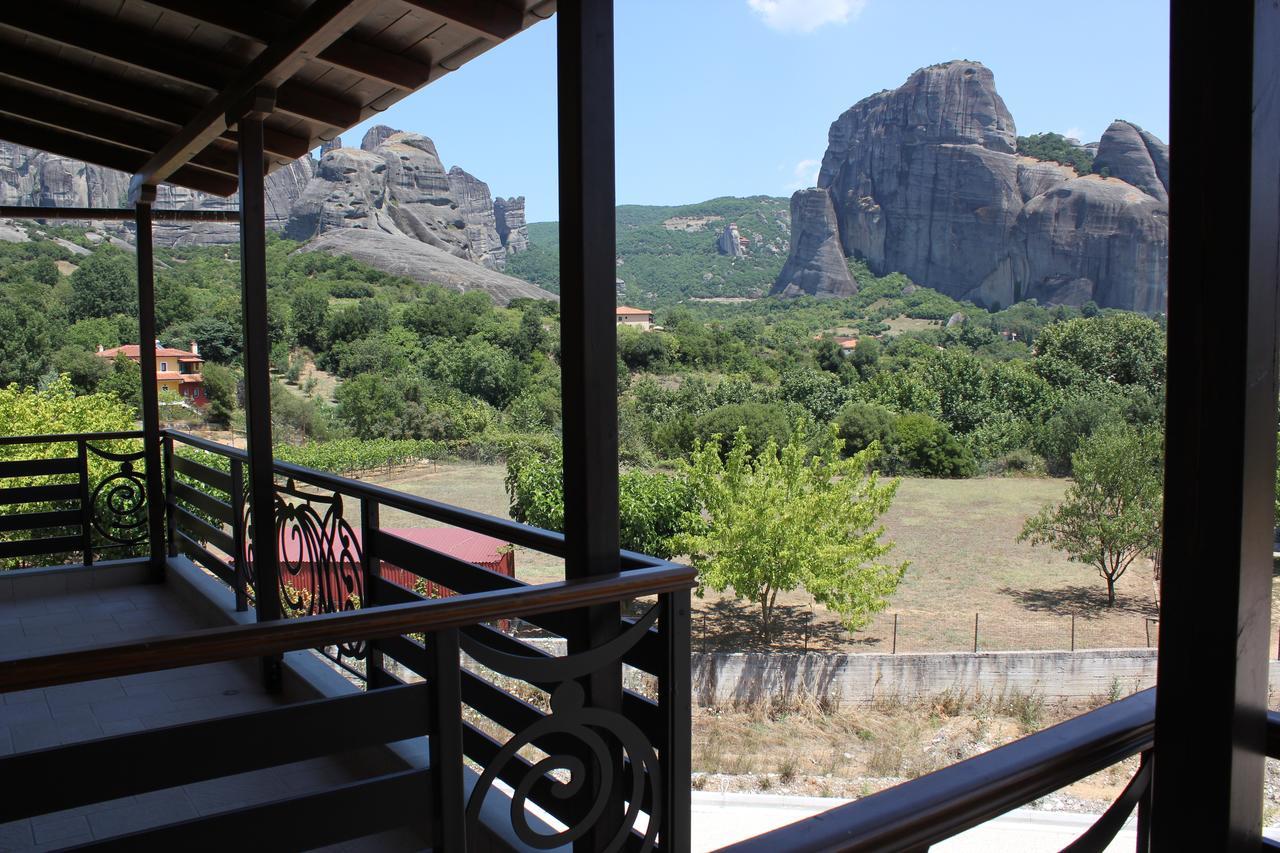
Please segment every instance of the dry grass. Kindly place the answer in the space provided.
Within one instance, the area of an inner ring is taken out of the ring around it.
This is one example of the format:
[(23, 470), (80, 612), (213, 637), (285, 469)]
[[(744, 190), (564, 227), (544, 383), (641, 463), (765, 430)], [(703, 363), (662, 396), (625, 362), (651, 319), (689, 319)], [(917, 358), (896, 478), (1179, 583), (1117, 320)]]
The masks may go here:
[[(748, 791), (770, 790), (813, 796), (858, 797), (940, 769), (1086, 711), (1086, 705), (1047, 706), (1040, 697), (1023, 695), (966, 701), (963, 697), (945, 695), (928, 702), (826, 710), (814, 706), (694, 709), (692, 764), (696, 787)], [(1107, 803), (1119, 793), (1136, 767), (1135, 758), (1072, 785), (1064, 794)]]

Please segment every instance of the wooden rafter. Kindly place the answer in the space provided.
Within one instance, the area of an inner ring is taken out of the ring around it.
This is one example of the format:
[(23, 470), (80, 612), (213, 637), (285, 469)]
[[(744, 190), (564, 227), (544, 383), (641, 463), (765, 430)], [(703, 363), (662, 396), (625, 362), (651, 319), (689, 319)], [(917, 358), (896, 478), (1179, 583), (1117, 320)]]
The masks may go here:
[[(183, 84), (217, 93), (236, 79), (241, 70), (224, 63), (219, 56), (188, 45), (180, 48), (157, 44), (154, 36), (145, 30), (54, 5), (37, 6), (15, 3), (0, 3), (0, 27), (35, 36), (47, 42), (74, 49)], [(344, 127), (359, 121), (361, 108), (304, 85), (282, 81), (278, 93), (278, 109), (306, 119), (335, 127)]]
[[(150, 5), (212, 27), (265, 45), (287, 34), (293, 23), (290, 17), (244, 2), (225, 2), (213, 4), (199, 0), (144, 0)], [(340, 38), (317, 55), (325, 63), (383, 82), (405, 91), (413, 91), (430, 81), (433, 72), (430, 65), (409, 57), (389, 52), (348, 35)]]
[[(144, 154), (112, 143), (90, 139), (0, 114), (0, 139), (41, 150), (57, 152), (61, 156), (79, 159), (105, 167), (127, 172), (133, 171)], [(186, 187), (222, 196), (230, 195), (238, 185), (235, 179), (186, 164), (165, 176)]]
[[(143, 187), (165, 180), (226, 130), (227, 124), (226, 114), (256, 90), (265, 87), (280, 87), (310, 56), (314, 56), (337, 40), (375, 4), (377, 0), (317, 0), (299, 19), (288, 37), (277, 40), (262, 51), (244, 71), (191, 119), (175, 137), (145, 163), (135, 174), (130, 186), (131, 198)], [(355, 121), (336, 124), (343, 128), (358, 121), (358, 113)]]
[(524, 17), (523, 12), (498, 0), (403, 0), (408, 5), (447, 19), (486, 38), (501, 41), (516, 35), (522, 30)]
[[(16, 88), (0, 79), (0, 113), (48, 126), (56, 130), (137, 150), (145, 155), (150, 155), (163, 146), (172, 134), (140, 123), (103, 114), (95, 114), (92, 122), (84, 122), (82, 114), (33, 93)], [(210, 146), (191, 159), (192, 163), (232, 177), (238, 175), (238, 162), (233, 152)]]
[[(48, 92), (62, 94), (140, 119), (169, 131), (178, 130), (196, 114), (199, 106), (174, 97), (171, 93), (145, 86), (134, 85), (122, 86), (100, 75), (85, 72), (42, 54), (16, 47), (6, 47), (0, 54), (0, 77), (23, 82)], [(305, 155), (310, 148), (309, 140), (276, 131), (266, 131), (267, 150), (274, 155), (291, 160)], [(234, 138), (224, 134), (225, 142), (234, 146)]]

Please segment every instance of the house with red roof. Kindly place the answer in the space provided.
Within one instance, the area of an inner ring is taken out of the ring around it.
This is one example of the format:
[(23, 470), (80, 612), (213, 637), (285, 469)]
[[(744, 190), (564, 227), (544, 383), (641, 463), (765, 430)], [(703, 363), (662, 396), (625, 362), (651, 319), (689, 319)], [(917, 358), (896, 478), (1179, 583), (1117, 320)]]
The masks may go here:
[[(189, 350), (164, 347), (156, 341), (156, 382), (158, 391), (170, 391), (179, 395), (188, 402), (201, 408), (209, 402), (203, 383), (202, 368), (204, 360), (199, 354), (197, 342), (191, 341)], [(135, 363), (140, 363), (140, 345), (127, 344), (119, 347), (107, 348), (99, 346), (96, 355), (108, 361), (113, 361), (121, 354)]]

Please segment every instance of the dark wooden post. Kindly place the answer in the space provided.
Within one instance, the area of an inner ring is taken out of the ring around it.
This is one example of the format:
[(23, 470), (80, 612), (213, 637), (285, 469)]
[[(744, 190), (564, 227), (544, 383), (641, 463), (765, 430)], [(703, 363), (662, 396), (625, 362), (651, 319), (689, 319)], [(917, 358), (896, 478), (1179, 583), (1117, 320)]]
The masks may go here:
[(432, 823), (436, 827), (435, 850), (462, 853), (467, 850), (466, 802), (464, 787), (464, 759), (462, 745), (462, 730), (459, 646), (459, 629), (437, 631), (428, 638), (429, 654), (428, 687), (431, 692), (432, 717), (429, 733), (429, 760), (432, 776)]
[(245, 556), (247, 532), (245, 521), (245, 496), (243, 463), (238, 459), (230, 459), (231, 486), (230, 499), (232, 510), (234, 589), (236, 612), (246, 612), (248, 608), (248, 569)]
[(1278, 254), (1280, 243), (1280, 7), (1272, 0), (1227, 4), (1173, 0), (1171, 22), (1171, 190), (1166, 471), (1151, 838), (1155, 850), (1257, 850), (1261, 843), (1271, 587), (1275, 448)]
[(665, 674), (659, 685), (659, 702), (667, 739), (659, 745), (663, 790), (663, 811), (659, 828), (661, 850), (688, 850), (691, 843), (691, 751), (690, 592), (685, 590), (662, 595), (661, 629), (666, 649)]
[[(380, 526), (380, 507), (375, 499), (363, 496), (360, 500), (361, 514), (361, 556), (364, 587), (364, 594), (361, 607), (377, 607), (378, 579), (381, 575), (381, 560), (378, 553), (377, 536)], [(383, 656), (376, 639), (369, 639), (366, 661), (366, 689), (375, 689), (391, 685), (395, 682), (382, 669)]]
[(135, 207), (139, 326), (139, 354), (145, 473), (151, 577), (154, 582), (162, 582), (167, 548), (165, 538), (165, 503), (162, 480), (156, 357), (156, 337), (152, 224), (152, 203), (155, 197), (155, 187), (144, 186)]
[[(616, 393), (616, 279), (613, 0), (578, 0), (561, 5), (557, 15), (558, 149), (561, 252), (561, 328), (566, 574), (572, 580), (619, 571), (618, 431)], [(618, 604), (585, 609), (567, 638), (570, 654), (597, 646), (618, 634), (621, 614)], [(574, 843), (577, 850), (604, 850), (622, 822), (622, 798), (618, 782), (589, 777), (582, 794), (588, 802), (604, 783), (613, 793), (596, 827)], [(584, 685), (590, 705), (616, 711), (621, 709), (622, 679), (620, 662), (591, 674)]]
[[(263, 118), (274, 106), (274, 95), (264, 91), (227, 119), (238, 126), (240, 230), (245, 399), (249, 480), (248, 492), (253, 540), (253, 569), (256, 587), (257, 621), (281, 619), (278, 554), (275, 543), (275, 498), (270, 401), (269, 350), (265, 256), (265, 222)], [(269, 690), (280, 689), (280, 656), (263, 658), (264, 680)]]
[(171, 435), (167, 434), (163, 436), (163, 450), (165, 485), (165, 509), (166, 531), (168, 544), (167, 555), (174, 558), (178, 553), (178, 545), (175, 507), (176, 501), (174, 490), (176, 479), (176, 473), (174, 467), (174, 443)]
[(90, 503), (91, 495), (89, 476), (87, 443), (85, 439), (78, 439), (77, 444), (77, 455), (80, 496), (81, 545), (84, 565), (91, 566), (93, 562), (93, 526), (92, 521), (93, 509)]

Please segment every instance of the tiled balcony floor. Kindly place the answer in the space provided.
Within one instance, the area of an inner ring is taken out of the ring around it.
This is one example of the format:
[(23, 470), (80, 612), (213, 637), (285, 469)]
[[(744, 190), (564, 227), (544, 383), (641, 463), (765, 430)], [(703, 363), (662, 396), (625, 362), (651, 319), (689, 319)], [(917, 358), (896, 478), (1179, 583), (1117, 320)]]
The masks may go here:
[[(7, 694), (0, 698), (0, 756), (277, 706), (283, 702), (262, 690), (255, 660), (204, 665)], [(334, 759), (324, 758), (183, 786), (0, 825), (0, 851), (49, 850), (341, 784), (356, 779), (351, 770)], [(27, 657), (207, 627), (164, 585), (119, 587), (0, 602), (0, 659)], [(422, 847), (419, 838), (406, 833), (396, 837), (382, 836), (335, 846), (334, 850), (410, 850)], [(57, 785), (57, 779), (28, 779), (18, 784)]]

